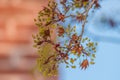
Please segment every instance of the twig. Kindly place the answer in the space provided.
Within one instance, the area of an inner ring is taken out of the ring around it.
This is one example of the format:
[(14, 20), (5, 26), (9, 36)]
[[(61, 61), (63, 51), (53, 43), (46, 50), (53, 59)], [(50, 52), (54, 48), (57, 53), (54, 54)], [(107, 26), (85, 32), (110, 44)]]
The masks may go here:
[(87, 11), (83, 12), (83, 14), (86, 13), (85, 16), (85, 18), (82, 25), (82, 29), (81, 33), (79, 37), (79, 41), (80, 43), (84, 32), (85, 22), (86, 24), (86, 18), (88, 15), (88, 13), (94, 4), (95, 0), (93, 0), (89, 6), (86, 10)]
[(49, 57), (48, 58), (44, 63), (45, 64), (47, 64), (50, 60), (51, 58), (55, 56), (56, 55), (53, 55)]

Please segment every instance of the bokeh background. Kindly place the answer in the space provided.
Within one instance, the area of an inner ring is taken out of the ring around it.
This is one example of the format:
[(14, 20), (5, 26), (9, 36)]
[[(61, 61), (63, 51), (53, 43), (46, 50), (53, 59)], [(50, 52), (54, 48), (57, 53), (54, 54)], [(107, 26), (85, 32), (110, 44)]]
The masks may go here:
[[(38, 13), (43, 7), (47, 5), (48, 0), (0, 0), (0, 80), (34, 80), (34, 79), (31, 73), (30, 74), (31, 69), (35, 67), (36, 61), (35, 62), (36, 57), (37, 57), (35, 48), (33, 48), (33, 43), (32, 34), (37, 33), (37, 28), (34, 23), (34, 18), (36, 18)], [(50, 78), (48, 79), (44, 78), (41, 74), (35, 74), (34, 77), (36, 77), (36, 80), (50, 80)], [(56, 77), (55, 80), (57, 79)]]
[[(90, 66), (86, 69), (88, 70), (81, 70), (80, 68), (74, 69), (68, 69), (64, 68), (64, 65), (61, 65), (61, 69), (60, 80), (120, 80), (120, 4), (120, 0), (101, 0), (100, 5), (101, 3), (101, 8), (100, 8), (93, 13), (92, 14), (92, 10), (89, 14), (89, 17), (88, 21), (89, 21), (86, 26), (85, 32), (84, 36), (89, 36), (93, 41), (97, 41), (98, 42), (98, 46), (96, 54), (96, 58), (95, 60), (96, 64), (92, 66), (93, 65), (88, 65)], [(77, 24), (75, 25), (79, 27), (79, 25)], [(77, 30), (78, 32), (80, 31), (78, 30)]]

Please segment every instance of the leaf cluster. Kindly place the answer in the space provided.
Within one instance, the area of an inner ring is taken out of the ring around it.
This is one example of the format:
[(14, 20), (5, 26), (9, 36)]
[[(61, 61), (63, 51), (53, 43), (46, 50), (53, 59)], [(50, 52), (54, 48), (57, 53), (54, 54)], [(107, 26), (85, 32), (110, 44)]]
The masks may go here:
[[(37, 25), (39, 30), (37, 34), (35, 35), (33, 35), (34, 43), (34, 47), (38, 49), (38, 53), (39, 57), (37, 60), (37, 69), (45, 75), (57, 75), (57, 70), (59, 66), (59, 64), (63, 63), (66, 64), (66, 68), (75, 68), (77, 67), (78, 66), (74, 64), (75, 62), (79, 62), (79, 66), (78, 67), (81, 67), (81, 69), (85, 69), (87, 68), (89, 64), (95, 64), (94, 60), (96, 57), (95, 55), (97, 43), (91, 41), (88, 37), (84, 38), (83, 39), (84, 29), (85, 25), (87, 21), (89, 11), (94, 8), (95, 9), (100, 7), (99, 2), (98, 0), (60, 0), (60, 5), (62, 5), (63, 9), (63, 11), (59, 10), (58, 7), (58, 3), (53, 0), (50, 0), (47, 7), (43, 7), (45, 8), (39, 12), (38, 17), (34, 20), (36, 25)], [(75, 21), (80, 23), (82, 25), (78, 26), (81, 28), (81, 32), (79, 35), (76, 30), (76, 26), (71, 26), (71, 23), (68, 24), (67, 27), (66, 27), (60, 24), (63, 23), (65, 23), (67, 19), (68, 18), (75, 19)], [(51, 30), (55, 29), (58, 38), (65, 38), (68, 40), (64, 40), (63, 42), (58, 41), (54, 41), (50, 38), (52, 38), (53, 31)], [(69, 12), (74, 11), (76, 10), (77, 9), (79, 10), (74, 14), (68, 14)], [(71, 57), (71, 55), (73, 56), (75, 57)]]

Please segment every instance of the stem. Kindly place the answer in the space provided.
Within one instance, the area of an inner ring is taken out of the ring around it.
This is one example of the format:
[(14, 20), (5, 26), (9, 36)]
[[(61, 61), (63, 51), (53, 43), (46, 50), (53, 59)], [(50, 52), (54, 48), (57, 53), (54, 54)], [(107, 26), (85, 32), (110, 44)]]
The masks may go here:
[(50, 60), (51, 58), (55, 56), (56, 55), (53, 55), (49, 57), (48, 58), (44, 63), (45, 64), (47, 64)]
[[(85, 18), (82, 25), (82, 30), (80, 36), (79, 36), (79, 42), (81, 42), (82, 37), (84, 32), (85, 24), (86, 23), (86, 18), (88, 16), (88, 14), (93, 5), (94, 5), (95, 0), (92, 1), (88, 8), (86, 9), (86, 11), (81, 14), (85, 14)], [(86, 14), (85, 14), (86, 13)]]
[(82, 53), (86, 55), (87, 56), (88, 56), (87, 52), (84, 51), (86, 50), (82, 50)]
[(37, 46), (38, 45), (41, 45), (45, 42), (49, 43), (53, 45), (55, 45), (55, 43), (50, 40), (47, 40), (43, 41), (38, 42)]

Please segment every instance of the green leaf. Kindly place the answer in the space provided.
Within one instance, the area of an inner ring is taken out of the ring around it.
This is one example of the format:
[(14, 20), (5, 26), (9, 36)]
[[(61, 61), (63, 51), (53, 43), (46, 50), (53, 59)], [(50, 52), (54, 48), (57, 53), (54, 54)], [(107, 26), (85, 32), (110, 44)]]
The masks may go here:
[(56, 25), (52, 25), (51, 28), (56, 28)]
[(82, 56), (80, 55), (82, 54), (77, 54), (78, 57)]
[(37, 48), (37, 45), (33, 45), (34, 48)]
[(93, 56), (91, 57), (96, 58), (96, 55), (94, 54), (91, 55)]
[(36, 38), (34, 34), (32, 34), (32, 38), (35, 39)]
[(90, 53), (87, 53), (87, 56), (90, 56)]
[[(85, 39), (82, 39), (82, 43), (86, 42), (85, 41)], [(86, 43), (86, 45), (87, 45), (87, 44)]]
[(72, 58), (71, 57), (70, 62), (73, 64), (75, 60)]
[(94, 48), (93, 46), (92, 50), (96, 50), (95, 46)]
[(71, 66), (72, 68), (76, 68), (76, 66)]
[(72, 54), (76, 55), (76, 51), (73, 50), (72, 52), (71, 50)]
[(92, 64), (92, 65), (96, 63), (92, 61), (89, 63)]
[(88, 5), (88, 1), (84, 1), (83, 4), (84, 8), (85, 7)]
[(86, 37), (85, 40), (88, 40), (88, 37)]
[(94, 61), (94, 58), (91, 58), (91, 61)]
[(72, 11), (76, 8), (72, 7)]
[(97, 46), (98, 44), (96, 41), (95, 45)]
[(67, 68), (69, 68), (68, 64), (66, 67)]
[(93, 51), (96, 53), (96, 50)]

